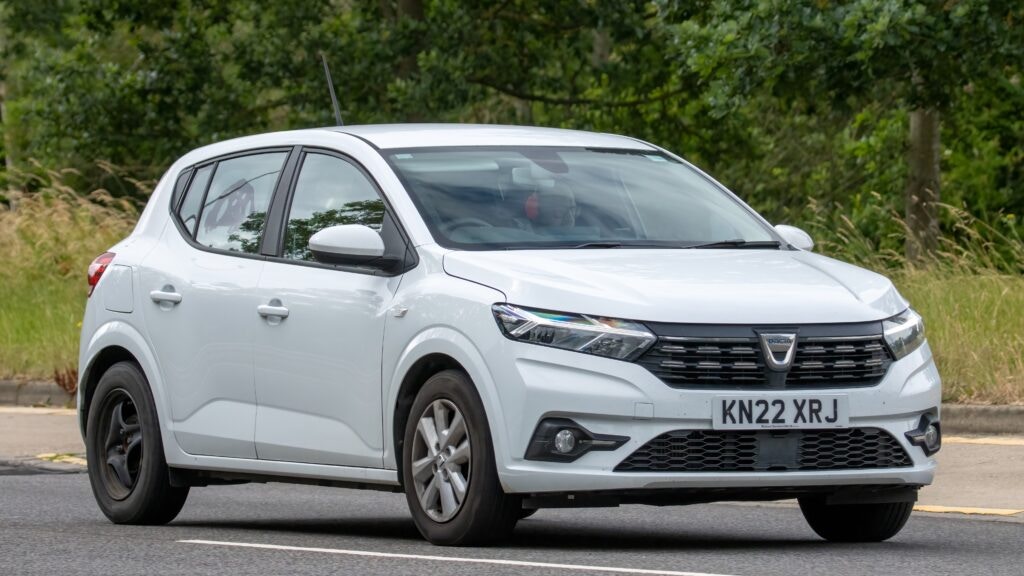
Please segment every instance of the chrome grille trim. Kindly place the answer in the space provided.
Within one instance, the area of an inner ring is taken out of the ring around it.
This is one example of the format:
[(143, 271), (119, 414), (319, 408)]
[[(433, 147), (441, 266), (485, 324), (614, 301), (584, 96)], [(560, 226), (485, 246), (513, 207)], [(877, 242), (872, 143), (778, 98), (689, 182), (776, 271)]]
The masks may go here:
[[(635, 361), (670, 386), (680, 388), (713, 389), (754, 389), (769, 388), (769, 376), (762, 350), (755, 337), (735, 338), (661, 336), (654, 346)], [(794, 361), (786, 375), (784, 387), (795, 389), (814, 389), (873, 386), (881, 381), (893, 360), (881, 334), (866, 336), (797, 338)], [(780, 388), (777, 378), (773, 389)]]

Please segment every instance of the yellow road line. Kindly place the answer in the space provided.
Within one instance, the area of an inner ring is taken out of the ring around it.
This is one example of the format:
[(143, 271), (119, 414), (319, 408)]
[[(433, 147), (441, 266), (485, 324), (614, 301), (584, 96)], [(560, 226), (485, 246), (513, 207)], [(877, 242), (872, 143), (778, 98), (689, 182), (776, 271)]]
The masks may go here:
[(0, 414), (24, 414), (47, 415), (62, 415), (73, 416), (77, 414), (77, 410), (73, 408), (47, 407), (8, 406), (0, 406)]
[(942, 513), (952, 513), (976, 515), (986, 515), (1009, 516), (1024, 513), (1024, 510), (1016, 509), (989, 508), (969, 507), (955, 507), (931, 505), (915, 505), (913, 510), (921, 512)]
[(87, 466), (87, 461), (83, 458), (69, 454), (44, 453), (36, 456), (37, 459), (52, 462), (65, 463), (83, 466)]
[(993, 436), (987, 437), (973, 437), (945, 436), (942, 440), (944, 444), (972, 444), (987, 445), (1010, 446), (1020, 446), (1024, 447), (1024, 438), (1020, 437), (1010, 437), (1012, 436), (1002, 437)]

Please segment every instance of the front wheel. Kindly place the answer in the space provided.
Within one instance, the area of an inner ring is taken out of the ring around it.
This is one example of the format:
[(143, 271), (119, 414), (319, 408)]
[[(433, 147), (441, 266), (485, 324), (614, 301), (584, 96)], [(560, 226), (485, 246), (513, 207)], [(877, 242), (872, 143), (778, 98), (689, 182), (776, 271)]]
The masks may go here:
[(170, 486), (157, 415), (147, 381), (139, 368), (130, 362), (121, 362), (108, 369), (100, 379), (89, 410), (86, 437), (88, 474), (93, 493), (102, 512), (113, 522), (119, 524), (164, 524), (174, 519), (185, 503), (189, 489)]
[(808, 524), (820, 537), (833, 542), (881, 542), (893, 537), (900, 532), (912, 513), (913, 502), (828, 505), (821, 497), (807, 497), (799, 499), (800, 508)]
[(482, 403), (472, 383), (462, 371), (447, 370), (431, 377), (416, 396), (405, 431), (402, 455), (402, 476), (409, 507), (418, 530), (430, 542), (440, 545), (468, 546), (498, 541), (509, 536), (517, 521), (521, 510), (519, 497), (505, 494), (498, 480), (492, 443)]

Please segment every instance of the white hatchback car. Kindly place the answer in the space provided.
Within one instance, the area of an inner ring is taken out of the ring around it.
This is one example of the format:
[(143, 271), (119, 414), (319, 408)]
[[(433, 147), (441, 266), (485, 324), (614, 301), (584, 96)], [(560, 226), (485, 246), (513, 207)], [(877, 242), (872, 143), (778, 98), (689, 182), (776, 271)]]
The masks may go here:
[(908, 519), (919, 488), (932, 482), (939, 442), (940, 381), (918, 317), (885, 277), (810, 252), (811, 239), (796, 228), (771, 225), (710, 177), (664, 149), (628, 137), (541, 128), (445, 125), (333, 127), (246, 137), (199, 148), (177, 161), (159, 182), (133, 233), (97, 259), (89, 268), (90, 295), (82, 328), (78, 404), (93, 491), (102, 511), (115, 523), (163, 524), (177, 516), (191, 487), (250, 481), (298, 482), (405, 492), (415, 522), (424, 537), (437, 544), (463, 545), (499, 539), (537, 508), (798, 498), (810, 527), (829, 541), (879, 541), (895, 535)]

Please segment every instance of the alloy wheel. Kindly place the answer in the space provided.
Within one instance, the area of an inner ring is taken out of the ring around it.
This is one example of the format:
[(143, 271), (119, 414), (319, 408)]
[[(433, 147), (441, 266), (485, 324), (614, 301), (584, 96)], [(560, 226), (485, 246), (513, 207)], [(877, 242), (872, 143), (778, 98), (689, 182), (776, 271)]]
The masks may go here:
[(419, 418), (412, 447), (412, 477), (419, 503), (423, 511), (435, 522), (447, 522), (457, 514), (465, 501), (471, 479), (471, 439), (462, 413), (454, 403), (446, 399), (437, 399), (428, 406)]
[(104, 475), (104, 484), (110, 497), (116, 500), (123, 500), (129, 496), (139, 480), (143, 457), (143, 435), (137, 407), (131, 396), (122, 388), (111, 393), (105, 406), (100, 430), (107, 430), (103, 447), (105, 458)]

